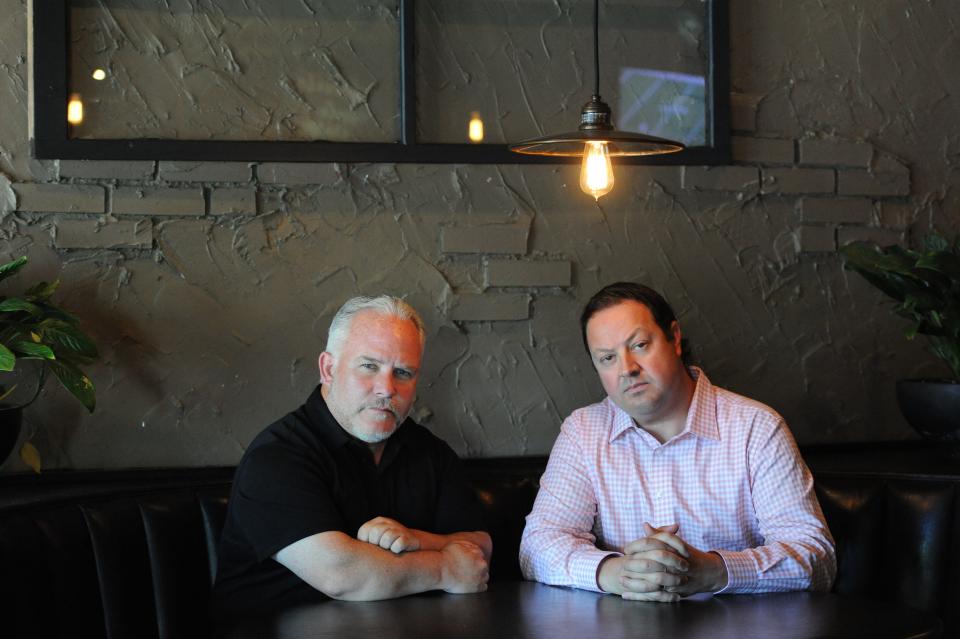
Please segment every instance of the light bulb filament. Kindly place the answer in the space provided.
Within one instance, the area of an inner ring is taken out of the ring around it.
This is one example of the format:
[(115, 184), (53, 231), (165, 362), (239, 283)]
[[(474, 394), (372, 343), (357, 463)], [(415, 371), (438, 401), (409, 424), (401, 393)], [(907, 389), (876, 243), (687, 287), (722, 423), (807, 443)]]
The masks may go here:
[(614, 183), (614, 178), (608, 145), (605, 141), (593, 141), (585, 143), (580, 178), (580, 186), (583, 191), (597, 200), (612, 190)]
[(484, 135), (484, 127), (483, 122), (478, 112), (472, 112), (468, 127), (468, 137), (472, 143), (479, 143), (483, 141)]

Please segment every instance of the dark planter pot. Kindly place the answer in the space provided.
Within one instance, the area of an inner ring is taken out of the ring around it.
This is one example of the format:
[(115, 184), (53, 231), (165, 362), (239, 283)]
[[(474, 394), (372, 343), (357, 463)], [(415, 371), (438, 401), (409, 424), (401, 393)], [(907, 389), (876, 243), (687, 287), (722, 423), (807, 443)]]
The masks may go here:
[(22, 407), (9, 407), (0, 405), (0, 466), (4, 463), (14, 448), (19, 438), (22, 424)]
[(909, 379), (897, 381), (897, 398), (901, 412), (910, 425), (924, 438), (940, 441), (950, 444), (952, 456), (956, 457), (960, 450), (960, 384), (953, 380), (937, 379)]

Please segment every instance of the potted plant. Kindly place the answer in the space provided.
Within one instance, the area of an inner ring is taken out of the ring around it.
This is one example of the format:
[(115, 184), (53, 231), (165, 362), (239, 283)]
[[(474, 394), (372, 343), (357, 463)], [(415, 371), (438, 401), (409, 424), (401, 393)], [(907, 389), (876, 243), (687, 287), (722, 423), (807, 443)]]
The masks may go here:
[[(59, 281), (49, 282), (41, 282), (28, 288), (20, 295), (0, 296), (0, 464), (6, 459), (18, 439), (24, 408), (36, 400), (49, 371), (91, 413), (95, 407), (95, 388), (88, 376), (79, 367), (92, 362), (99, 356), (95, 344), (79, 327), (80, 322), (77, 317), (53, 304), (50, 299), (57, 289)], [(36, 388), (27, 400), (16, 403), (5, 403), (13, 397), (18, 384), (13, 381), (16, 376), (22, 384), (23, 376), (19, 365), (26, 360), (35, 360), (40, 366), (34, 373)], [(21, 269), (28, 262), (25, 256), (0, 266), (0, 282), (6, 279)], [(34, 448), (26, 444), (22, 456), (35, 470), (39, 470), (39, 459)]]
[[(907, 339), (913, 339), (918, 333), (926, 336), (932, 352), (946, 363), (952, 374), (951, 378), (899, 380), (897, 384), (897, 399), (904, 417), (922, 436), (960, 444), (960, 237), (952, 242), (933, 233), (925, 238), (922, 250), (916, 251), (894, 245), (881, 248), (873, 244), (861, 242), (849, 244), (839, 249), (845, 259), (845, 267), (858, 273), (895, 301), (894, 312), (910, 321), (905, 331)], [(960, 450), (954, 446), (954, 454)]]

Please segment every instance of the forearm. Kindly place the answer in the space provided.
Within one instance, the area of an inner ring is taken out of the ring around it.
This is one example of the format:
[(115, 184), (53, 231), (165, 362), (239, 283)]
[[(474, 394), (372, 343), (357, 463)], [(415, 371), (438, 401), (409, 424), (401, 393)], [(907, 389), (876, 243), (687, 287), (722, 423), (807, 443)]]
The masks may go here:
[(297, 542), (277, 553), (274, 558), (313, 587), (334, 599), (361, 601), (389, 599), (443, 587), (443, 561), (440, 551), (425, 550), (396, 554), (373, 545), (357, 541), (341, 533), (324, 533), (321, 544), (318, 535)]
[(543, 528), (529, 523), (524, 532), (520, 547), (520, 564), (523, 575), (527, 579), (552, 585), (569, 586), (587, 590), (600, 591), (597, 581), (599, 566), (607, 557), (618, 556), (618, 553), (598, 549), (595, 544), (595, 539), (588, 533), (577, 533), (557, 529)]
[(800, 590), (829, 591), (837, 570), (833, 546), (826, 540), (791, 541), (781, 541), (739, 551), (720, 550), (714, 551), (723, 559), (728, 575), (727, 585), (720, 593), (756, 593)]
[(441, 550), (446, 546), (453, 541), (466, 541), (474, 544), (482, 550), (485, 558), (489, 561), (492, 554), (492, 541), (488, 533), (481, 531), (469, 531), (457, 532), (449, 534), (438, 534), (415, 529), (411, 529), (420, 542), (420, 550)]

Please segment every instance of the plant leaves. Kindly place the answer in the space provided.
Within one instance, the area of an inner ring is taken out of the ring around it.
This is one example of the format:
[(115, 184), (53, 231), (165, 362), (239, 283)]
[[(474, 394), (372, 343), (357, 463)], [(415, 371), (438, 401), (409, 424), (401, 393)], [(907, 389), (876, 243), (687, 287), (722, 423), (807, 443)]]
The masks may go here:
[(0, 265), (0, 281), (12, 275), (24, 265), (29, 260), (25, 255), (13, 261), (2, 265)]
[(950, 245), (947, 239), (935, 233), (930, 233), (924, 237), (924, 246), (925, 252), (945, 252), (950, 250)]
[(16, 352), (28, 357), (39, 358), (47, 360), (52, 360), (56, 359), (54, 352), (48, 345), (24, 341), (19, 341), (11, 344), (11, 349)]
[(32, 302), (46, 302), (58, 288), (60, 281), (56, 280), (50, 283), (45, 282), (41, 282), (30, 288), (24, 292), (24, 298)]
[(16, 356), (11, 350), (4, 345), (0, 343), (0, 371), (13, 371), (16, 363)]
[(88, 363), (97, 358), (99, 354), (96, 346), (92, 340), (76, 326), (61, 320), (46, 320), (38, 326), (42, 342), (52, 347), (58, 356), (79, 360), (83, 363)]
[(29, 442), (24, 442), (20, 452), (21, 460), (32, 469), (35, 473), (39, 474), (41, 471), (42, 464), (39, 452), (33, 444)]
[(96, 405), (95, 388), (91, 380), (78, 368), (70, 363), (57, 360), (49, 360), (48, 364), (60, 382), (70, 393), (74, 395), (89, 412), (93, 412)]
[(916, 263), (916, 267), (932, 270), (956, 281), (960, 280), (960, 256), (944, 253), (921, 256)]
[(41, 308), (35, 304), (19, 298), (7, 298), (0, 302), (0, 312), (14, 312), (25, 311), (32, 315), (37, 315), (41, 313)]

